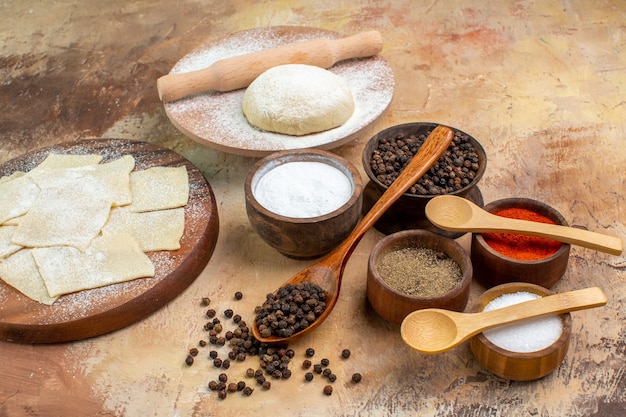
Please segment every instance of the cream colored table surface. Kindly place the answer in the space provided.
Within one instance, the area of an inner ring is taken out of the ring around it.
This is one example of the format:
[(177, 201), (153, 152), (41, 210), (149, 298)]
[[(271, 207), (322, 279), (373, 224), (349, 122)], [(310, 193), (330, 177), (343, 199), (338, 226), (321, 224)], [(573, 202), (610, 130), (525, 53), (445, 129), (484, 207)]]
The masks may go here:
[[(382, 54), (396, 73), (396, 92), (387, 114), (358, 139), (334, 150), (360, 167), (360, 153), (367, 138), (387, 126), (412, 121), (431, 121), (455, 126), (475, 136), (485, 147), (490, 162), (480, 187), (486, 201), (515, 196), (539, 199), (557, 208), (570, 223), (623, 238), (626, 234), (626, 3), (620, 0), (592, 1), (303, 1), (68, 1), (46, 2), (26, 0), (0, 2), (0, 163), (47, 144), (97, 137), (114, 137), (150, 141), (183, 154), (203, 171), (215, 192), (220, 216), (220, 234), (212, 260), (193, 284), (174, 301), (139, 323), (111, 334), (73, 343), (37, 346), (0, 342), (0, 416), (140, 416), (331, 415), (354, 416), (414, 415), (435, 416), (626, 416), (626, 259), (573, 247), (567, 274), (552, 290), (600, 286), (608, 295), (608, 304), (600, 309), (573, 313), (574, 329), (570, 349), (561, 366), (549, 376), (535, 382), (513, 382), (493, 376), (474, 359), (466, 344), (444, 354), (429, 357), (413, 351), (402, 343), (397, 326), (384, 323), (365, 301), (365, 277), (368, 254), (382, 234), (372, 229), (365, 237), (347, 265), (342, 296), (334, 313), (314, 334), (294, 344), (293, 378), (275, 382), (270, 392), (256, 389), (251, 398), (234, 395), (221, 402), (205, 385), (219, 374), (202, 353), (192, 368), (184, 364), (185, 353), (204, 336), (201, 297), (209, 295), (218, 311), (231, 306), (251, 321), (253, 307), (271, 290), (308, 263), (286, 259), (267, 246), (254, 234), (246, 218), (243, 196), (243, 178), (256, 159), (228, 154), (200, 146), (177, 131), (170, 123), (156, 94), (155, 80), (201, 42), (244, 29), (277, 25), (310, 26), (351, 34), (374, 28), (382, 33), (385, 43)], [(318, 351), (316, 358), (328, 357), (338, 377), (332, 397), (323, 396), (321, 379), (305, 384), (299, 366), (309, 345)], [(257, 365), (256, 357), (230, 367), (232, 378)], [(353, 371), (363, 373), (359, 386), (346, 382)], [(348, 362), (337, 359), (343, 347), (354, 352)], [(231, 296), (240, 289), (245, 297), (235, 305)], [(484, 289), (474, 283), (470, 303)], [(459, 240), (467, 247), (467, 236)]]

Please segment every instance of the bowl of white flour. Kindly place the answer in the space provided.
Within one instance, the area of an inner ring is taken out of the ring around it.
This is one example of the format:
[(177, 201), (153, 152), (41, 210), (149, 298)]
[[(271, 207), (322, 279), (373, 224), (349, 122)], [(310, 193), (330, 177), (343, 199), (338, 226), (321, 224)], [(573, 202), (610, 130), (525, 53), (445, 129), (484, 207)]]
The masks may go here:
[(344, 158), (330, 152), (316, 149), (278, 151), (260, 160), (249, 170), (245, 183), (246, 212), (251, 225), (255, 231), (265, 242), (284, 255), (292, 258), (307, 259), (319, 257), (328, 253), (342, 242), (354, 228), (359, 221), (362, 202), (362, 180), (355, 166)]

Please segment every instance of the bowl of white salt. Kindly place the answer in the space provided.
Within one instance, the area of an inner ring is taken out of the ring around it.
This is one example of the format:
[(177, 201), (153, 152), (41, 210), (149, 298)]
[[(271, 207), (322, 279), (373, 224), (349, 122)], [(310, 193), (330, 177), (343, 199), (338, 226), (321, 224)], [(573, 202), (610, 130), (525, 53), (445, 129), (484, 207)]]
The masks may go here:
[[(563, 314), (536, 318), (494, 328), (479, 334), (470, 339), (470, 348), (478, 362), (494, 374), (507, 379), (522, 381), (536, 380), (549, 374), (559, 367), (568, 350), (572, 328), (572, 320), (570, 312)], [(471, 309), (472, 313), (500, 308), (552, 294), (550, 290), (535, 284), (519, 282), (514, 282), (495, 286), (480, 295)]]
[(338, 246), (350, 233), (359, 222), (362, 202), (362, 182), (361, 177), (355, 166), (347, 160), (331, 152), (315, 149), (302, 149), (276, 152), (261, 159), (248, 171), (244, 187), (247, 216), (253, 229), (265, 242), (285, 256), (297, 259), (310, 259), (320, 257), (328, 253)]

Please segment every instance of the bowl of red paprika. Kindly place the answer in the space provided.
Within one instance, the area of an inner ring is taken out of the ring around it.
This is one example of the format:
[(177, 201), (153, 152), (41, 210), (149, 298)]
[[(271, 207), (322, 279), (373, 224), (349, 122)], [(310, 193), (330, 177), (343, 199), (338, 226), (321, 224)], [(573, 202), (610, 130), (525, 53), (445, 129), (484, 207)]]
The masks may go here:
[[(478, 282), (487, 287), (513, 282), (524, 282), (539, 285), (545, 288), (549, 288), (562, 278), (566, 271), (569, 257), (570, 245), (549, 239), (512, 233), (473, 233), (471, 241), (471, 258), (474, 269), (474, 276)], [(527, 198), (508, 198), (491, 202), (484, 207), (485, 211), (504, 217), (568, 226), (566, 219), (554, 208), (542, 202)]]

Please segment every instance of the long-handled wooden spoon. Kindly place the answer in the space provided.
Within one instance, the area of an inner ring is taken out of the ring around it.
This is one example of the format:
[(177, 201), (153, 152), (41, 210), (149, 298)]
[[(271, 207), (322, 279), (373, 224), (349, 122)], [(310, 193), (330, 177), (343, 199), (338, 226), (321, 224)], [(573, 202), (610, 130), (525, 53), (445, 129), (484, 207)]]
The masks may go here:
[(255, 338), (264, 343), (285, 343), (302, 336), (317, 328), (328, 316), (334, 308), (339, 296), (344, 268), (351, 254), (363, 236), (369, 229), (391, 205), (436, 162), (448, 147), (454, 135), (452, 130), (444, 126), (437, 126), (430, 134), (417, 153), (396, 179), (362, 219), (352, 232), (336, 249), (316, 263), (301, 271), (281, 285), (295, 284), (305, 281), (315, 284), (322, 288), (326, 294), (326, 309), (310, 326), (287, 338), (280, 338), (276, 336), (261, 337), (256, 320), (252, 327), (252, 331)]
[(185, 73), (171, 73), (160, 77), (157, 81), (157, 89), (161, 100), (165, 102), (172, 101), (192, 94), (210, 90), (225, 92), (246, 87), (257, 77), (266, 70), (275, 66), (287, 64), (304, 64), (317, 66), (323, 68), (328, 68), (340, 61), (353, 58), (369, 57), (375, 55), (381, 51), (383, 46), (382, 37), (378, 31), (367, 31), (351, 36), (338, 39), (330, 39), (322, 38), (292, 43), (277, 47), (224, 59), (216, 62), (209, 67)]
[(419, 352), (432, 354), (444, 352), (451, 349), (475, 335), (483, 331), (502, 325), (526, 319), (602, 306), (606, 304), (607, 299), (602, 290), (596, 287), (551, 295), (493, 310), (476, 313), (463, 313), (440, 309), (429, 309), (417, 310), (406, 316), (401, 325), (401, 334), (405, 343)]
[(456, 196), (446, 195), (436, 197), (429, 201), (425, 209), (426, 217), (436, 226), (446, 230), (458, 232), (474, 232), (478, 233), (493, 232), (516, 233), (542, 237), (597, 250), (619, 256), (623, 250), (623, 244), (620, 238), (576, 228), (517, 219), (504, 218), (488, 212), (466, 199)]

